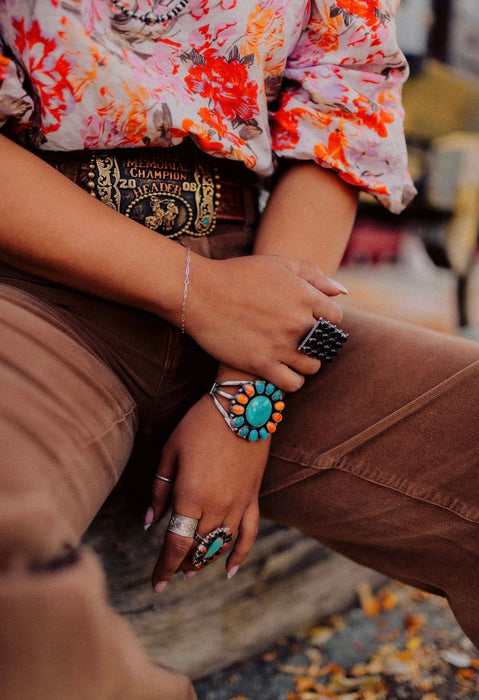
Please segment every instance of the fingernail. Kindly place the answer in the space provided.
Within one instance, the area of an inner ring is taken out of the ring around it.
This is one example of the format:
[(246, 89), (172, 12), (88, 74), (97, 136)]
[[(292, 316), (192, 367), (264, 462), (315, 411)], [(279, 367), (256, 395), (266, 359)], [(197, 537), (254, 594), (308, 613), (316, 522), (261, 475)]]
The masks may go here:
[(348, 289), (343, 285), (339, 282), (331, 278), (330, 278), (335, 287), (337, 288), (339, 292), (345, 295), (348, 295), (349, 293)]
[(185, 571), (184, 573), (184, 577), (187, 581), (188, 580), (195, 576), (195, 575), (200, 572), (191, 570), (189, 571)]
[(152, 507), (150, 506), (147, 511), (145, 517), (144, 525), (144, 529), (145, 531), (150, 527), (153, 522), (154, 518), (154, 511)]
[(159, 594), (164, 591), (164, 590), (166, 587), (168, 582), (166, 581), (160, 581), (154, 586), (154, 590), (153, 588), (155, 594)]
[(236, 565), (232, 567), (227, 571), (227, 578), (230, 579), (236, 574), (239, 569), (239, 565)]

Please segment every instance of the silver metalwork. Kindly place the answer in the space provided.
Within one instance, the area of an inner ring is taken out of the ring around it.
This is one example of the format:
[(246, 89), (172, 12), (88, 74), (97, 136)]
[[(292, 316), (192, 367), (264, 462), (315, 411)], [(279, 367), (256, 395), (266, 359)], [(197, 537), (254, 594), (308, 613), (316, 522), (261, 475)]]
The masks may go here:
[(183, 296), (182, 304), (181, 309), (181, 324), (180, 329), (182, 334), (186, 333), (185, 332), (186, 307), (188, 292), (188, 288), (190, 277), (190, 270), (191, 252), (190, 248), (187, 248), (187, 253), (185, 269), (185, 274)]
[(136, 19), (147, 25), (160, 24), (165, 23), (173, 19), (184, 10), (190, 0), (181, 0), (170, 10), (164, 14), (160, 15), (152, 11), (143, 13), (138, 10), (133, 10), (128, 7), (120, 0), (111, 0), (112, 3), (122, 14), (131, 19)]
[(182, 537), (194, 538), (199, 520), (178, 514), (172, 513), (167, 530)]
[(159, 474), (155, 474), (154, 477), (159, 480), (163, 481), (167, 483), (173, 484), (174, 483), (174, 479), (166, 477), (163, 476)]

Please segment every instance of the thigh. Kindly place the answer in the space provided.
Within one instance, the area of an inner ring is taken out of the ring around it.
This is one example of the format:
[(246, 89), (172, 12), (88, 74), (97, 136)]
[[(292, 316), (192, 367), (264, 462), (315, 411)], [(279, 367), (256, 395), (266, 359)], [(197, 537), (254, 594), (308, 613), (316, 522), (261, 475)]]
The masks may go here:
[(0, 439), (2, 446), (0, 485), (2, 532), (2, 547), (9, 547), (14, 551), (29, 550), (26, 556), (47, 557), (57, 556), (67, 548), (76, 547), (79, 538), (118, 479), (131, 451), (135, 429), (135, 406), (130, 396), (116, 376), (92, 353), (75, 331), (67, 326), (63, 317), (48, 305), (17, 289), (0, 285), (0, 320), (2, 341), (0, 345)]
[[(478, 443), (479, 344), (352, 310), (345, 313), (342, 326), (350, 335), (339, 356), (307, 381), (302, 390), (287, 397), (283, 423), (271, 443), (271, 465), (266, 470), (262, 491), (265, 495), (328, 468), (333, 467), (363, 478), (434, 501), (438, 498), (443, 506), (456, 507), (466, 516), (478, 515), (476, 493), (464, 493), (464, 479), (477, 467)], [(450, 494), (443, 503), (441, 492), (435, 492), (435, 485), (449, 482)]]
[(479, 459), (478, 429), (479, 421), (479, 345), (357, 312), (345, 314), (343, 326), (351, 335), (338, 358), (287, 401), (284, 423), (272, 441), (271, 456), (263, 483), (261, 505), (263, 516), (295, 527), (361, 563), (412, 584), (447, 594), (464, 629), (479, 644), (479, 613), (472, 614), (479, 590), (479, 500), (477, 487)]

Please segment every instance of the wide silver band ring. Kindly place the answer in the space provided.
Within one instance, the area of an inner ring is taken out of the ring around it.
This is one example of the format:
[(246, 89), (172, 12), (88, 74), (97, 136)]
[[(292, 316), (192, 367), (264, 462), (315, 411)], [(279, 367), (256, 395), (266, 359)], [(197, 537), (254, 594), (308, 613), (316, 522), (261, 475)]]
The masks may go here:
[(196, 530), (199, 520), (178, 514), (172, 513), (167, 529), (171, 533), (184, 537), (192, 538), (195, 536)]

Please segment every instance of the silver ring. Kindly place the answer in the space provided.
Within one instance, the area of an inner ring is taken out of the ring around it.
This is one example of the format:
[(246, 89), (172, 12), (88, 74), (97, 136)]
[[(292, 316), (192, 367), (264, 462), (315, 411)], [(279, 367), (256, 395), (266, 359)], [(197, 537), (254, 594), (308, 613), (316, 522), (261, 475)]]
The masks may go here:
[(193, 565), (195, 569), (200, 569), (220, 556), (227, 547), (228, 543), (232, 541), (232, 532), (229, 527), (225, 526), (216, 528), (210, 532), (203, 538), (196, 532), (194, 538), (199, 544), (194, 553), (193, 558)]
[(195, 536), (196, 530), (199, 520), (185, 516), (173, 513), (170, 518), (167, 530), (175, 534), (185, 537), (192, 538)]
[(173, 484), (175, 480), (167, 477), (165, 477), (159, 474), (155, 474), (154, 476), (155, 478), (165, 482), (168, 483)]

